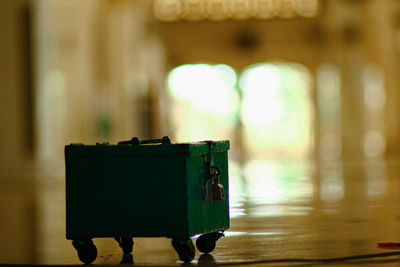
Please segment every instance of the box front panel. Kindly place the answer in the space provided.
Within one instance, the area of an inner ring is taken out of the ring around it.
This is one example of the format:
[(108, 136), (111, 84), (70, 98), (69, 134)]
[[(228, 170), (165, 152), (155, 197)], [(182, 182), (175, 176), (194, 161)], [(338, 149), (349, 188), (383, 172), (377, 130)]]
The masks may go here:
[(187, 223), (185, 160), (184, 156), (177, 155), (169, 156), (129, 156), (107, 155), (106, 151), (96, 156), (78, 155), (74, 153), (70, 156), (66, 151), (66, 191), (67, 213), (67, 239), (73, 239), (99, 237), (128, 236), (180, 236), (187, 235), (188, 228)]

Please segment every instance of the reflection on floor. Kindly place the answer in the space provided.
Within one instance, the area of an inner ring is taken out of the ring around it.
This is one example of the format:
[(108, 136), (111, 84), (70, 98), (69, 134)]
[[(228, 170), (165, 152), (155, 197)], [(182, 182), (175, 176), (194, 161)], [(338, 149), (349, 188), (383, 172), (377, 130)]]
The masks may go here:
[[(210, 255), (200, 255), (198, 251), (192, 265), (204, 266), (223, 265), (254, 265), (258, 266), (271, 265), (299, 265), (303, 266), (320, 265), (322, 261), (309, 261), (304, 259), (325, 259), (365, 254), (392, 253), (389, 257), (381, 257), (352, 260), (344, 259), (328, 263), (345, 266), (351, 264), (398, 266), (400, 262), (400, 250), (384, 250), (377, 248), (376, 242), (400, 242), (400, 164), (388, 164), (384, 162), (371, 162), (361, 165), (321, 164), (317, 166), (310, 166), (302, 164), (275, 164), (259, 161), (254, 161), (241, 168), (232, 162), (230, 168), (231, 228), (218, 242), (215, 251)], [(76, 252), (69, 241), (65, 239), (65, 202), (63, 164), (47, 166), (25, 165), (13, 168), (9, 165), (0, 165), (0, 263), (28, 264), (80, 264)], [(94, 264), (114, 264), (134, 262), (135, 266), (181, 266), (168, 238), (135, 238), (133, 257), (123, 255), (115, 240), (111, 239), (93, 239), (100, 253)]]

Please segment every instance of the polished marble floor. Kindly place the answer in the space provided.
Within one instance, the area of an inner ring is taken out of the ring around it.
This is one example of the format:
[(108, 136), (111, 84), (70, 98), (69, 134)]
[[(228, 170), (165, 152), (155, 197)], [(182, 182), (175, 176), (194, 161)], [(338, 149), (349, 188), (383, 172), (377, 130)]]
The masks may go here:
[[(260, 161), (252, 161), (242, 167), (230, 162), (230, 182), (231, 228), (226, 233), (226, 237), (220, 239), (215, 250), (209, 255), (202, 255), (197, 251), (195, 259), (190, 265), (181, 263), (167, 238), (135, 238), (133, 261), (135, 266), (289, 266), (350, 265), (359, 264), (365, 266), (400, 266), (400, 249), (382, 249), (377, 247), (377, 242), (400, 242), (400, 162), (373, 161), (362, 164), (344, 164), (332, 162), (317, 165), (296, 163), (275, 163)], [(62, 162), (55, 164), (17, 164), (13, 163), (0, 163), (0, 264), (29, 264), (70, 265), (81, 264), (70, 241), (65, 239), (65, 203), (64, 168)], [(93, 239), (99, 251), (95, 264), (118, 264), (122, 261), (127, 264), (133, 264), (130, 257), (123, 258), (121, 250), (113, 239)], [(364, 258), (350, 258), (358, 255), (370, 255)]]

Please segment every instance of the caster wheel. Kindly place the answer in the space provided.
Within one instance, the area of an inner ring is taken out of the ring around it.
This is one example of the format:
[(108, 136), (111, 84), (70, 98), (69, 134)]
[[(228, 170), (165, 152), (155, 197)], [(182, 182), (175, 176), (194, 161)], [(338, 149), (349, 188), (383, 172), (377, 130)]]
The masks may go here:
[(133, 238), (127, 237), (115, 237), (115, 239), (118, 243), (119, 245), (122, 249), (124, 254), (130, 254), (133, 250), (133, 244), (134, 246)]
[(97, 257), (97, 249), (92, 240), (73, 240), (73, 245), (77, 251), (78, 252), (78, 256), (79, 258), (82, 262), (87, 264), (93, 262)]
[(134, 264), (133, 255), (129, 253), (130, 254), (123, 254), (122, 261), (121, 259), (120, 264)]
[(172, 244), (174, 248), (177, 252), (180, 260), (187, 263), (192, 261), (195, 255), (195, 248), (191, 239), (189, 238), (185, 239), (174, 239), (172, 240)]
[(196, 246), (199, 251), (203, 253), (207, 254), (211, 252), (215, 249), (216, 243), (217, 240), (225, 234), (218, 232), (213, 232), (215, 233), (204, 234), (198, 237), (196, 241)]

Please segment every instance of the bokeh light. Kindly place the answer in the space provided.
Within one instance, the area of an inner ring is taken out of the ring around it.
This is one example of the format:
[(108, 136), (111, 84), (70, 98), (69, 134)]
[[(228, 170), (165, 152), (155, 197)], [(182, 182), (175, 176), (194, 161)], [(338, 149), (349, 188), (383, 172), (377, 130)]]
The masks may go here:
[(312, 152), (312, 137), (313, 111), (310, 96), (310, 87), (311, 83), (309, 71), (303, 66), (299, 64), (277, 64), (265, 63), (251, 66), (244, 71), (240, 79), (240, 85), (242, 92), (242, 102), (241, 119), (244, 126), (244, 131), (246, 148), (253, 157), (269, 158), (278, 160), (287, 159), (305, 160)]
[(214, 138), (236, 140), (238, 131), (242, 133), (238, 142), (242, 144), (249, 156), (248, 160), (255, 158), (282, 160), (307, 160), (312, 153), (313, 145), (312, 127), (313, 123), (313, 111), (310, 96), (311, 77), (308, 70), (303, 65), (282, 63), (277, 64), (263, 63), (250, 66), (241, 73), (239, 81), (235, 70), (228, 65), (188, 64), (179, 66), (170, 71), (167, 81), (169, 91), (173, 101), (173, 116), (176, 138), (183, 141)]
[(384, 151), (386, 146), (386, 142), (384, 137), (381, 132), (371, 130), (366, 133), (364, 137), (363, 144), (364, 152), (367, 157), (377, 157), (382, 155)]
[(364, 90), (364, 102), (367, 109), (372, 112), (378, 112), (382, 111), (386, 103), (386, 95), (384, 81), (384, 73), (382, 69), (377, 66), (371, 65), (367, 65), (363, 72), (362, 78)]
[(205, 64), (196, 64), (194, 65), (186, 65), (180, 66), (172, 70), (168, 77), (168, 87), (172, 95), (177, 99), (189, 103), (194, 108), (204, 113), (210, 113), (219, 117), (226, 117), (233, 114), (238, 104), (238, 95), (234, 88), (236, 81), (236, 75), (234, 70), (226, 65), (219, 65), (213, 66)]
[(189, 64), (176, 67), (170, 71), (167, 80), (168, 90), (172, 97), (173, 101), (173, 116), (177, 139), (186, 141), (208, 139), (228, 139), (233, 136), (233, 133), (240, 101), (238, 92), (236, 88), (237, 81), (236, 72), (230, 66), (221, 64), (216, 65), (202, 64)]
[(324, 63), (318, 68), (316, 77), (317, 83), (317, 110), (319, 118), (319, 155), (322, 160), (335, 160), (339, 159), (342, 153), (341, 126), (341, 77), (338, 68), (334, 65), (330, 63)]
[(276, 17), (288, 19), (299, 17), (309, 18), (316, 17), (320, 14), (321, 6), (321, 0), (155, 0), (153, 8), (154, 16), (159, 20), (168, 22), (180, 20), (195, 21), (206, 19), (215, 20), (232, 19), (241, 20), (250, 18), (265, 19)]

